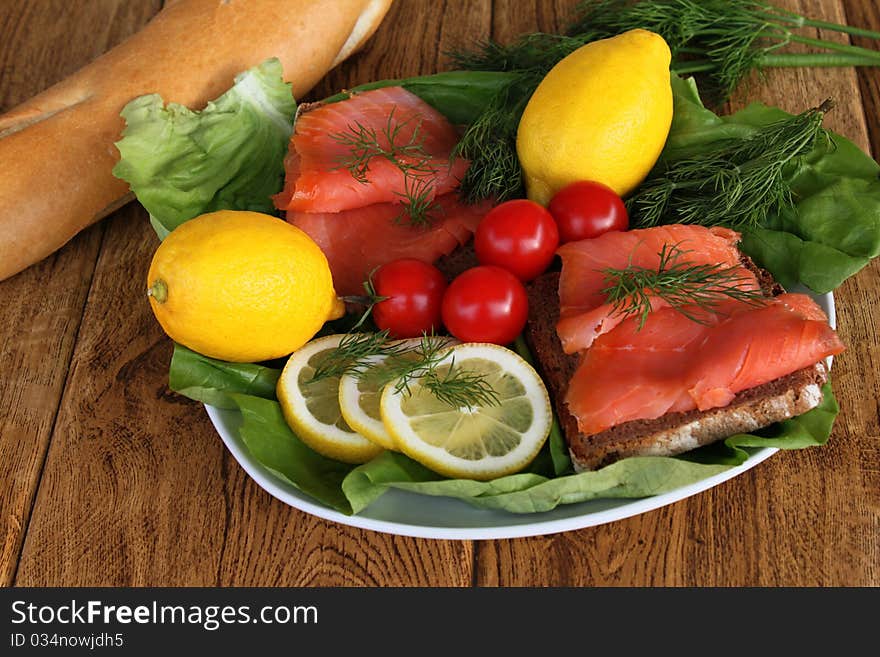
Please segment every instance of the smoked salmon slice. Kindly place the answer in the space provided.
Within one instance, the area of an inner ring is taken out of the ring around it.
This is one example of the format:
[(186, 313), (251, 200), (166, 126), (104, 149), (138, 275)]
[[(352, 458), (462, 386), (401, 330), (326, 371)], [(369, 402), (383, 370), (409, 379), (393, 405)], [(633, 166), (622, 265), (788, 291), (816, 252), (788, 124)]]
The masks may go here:
[(561, 339), (582, 356), (564, 399), (582, 434), (592, 435), (628, 421), (654, 419), (669, 413), (716, 408), (728, 405), (737, 393), (779, 379), (841, 352), (844, 347), (819, 306), (807, 295), (787, 294), (767, 298), (758, 304), (729, 299), (700, 314), (699, 323), (657, 299), (645, 325), (640, 327), (638, 318), (615, 315), (601, 291), (606, 284), (601, 270), (607, 267), (624, 268), (630, 263), (649, 268), (657, 266), (663, 244), (680, 244), (690, 262), (743, 268), (742, 286), (760, 286), (754, 273), (742, 265), (737, 245), (739, 234), (723, 229), (673, 225), (624, 233), (608, 233), (599, 238), (568, 244), (559, 250), (563, 260), (559, 293), (564, 315), (557, 327)]
[[(440, 113), (415, 95), (401, 87), (387, 87), (355, 94), (345, 101), (327, 104), (301, 113), (296, 120), (285, 165), (286, 177), (283, 191), (273, 197), (277, 209), (299, 212), (340, 212), (378, 203), (401, 203), (415, 186), (427, 193), (428, 199), (448, 193), (457, 187), (469, 164), (466, 159), (451, 159), (451, 153), (459, 138), (456, 128)], [(356, 162), (360, 167), (357, 177), (350, 169)], [(380, 152), (393, 154), (394, 161)]]
[(674, 410), (683, 410), (687, 405), (683, 360), (697, 348), (706, 335), (707, 326), (689, 320), (674, 310), (667, 308), (654, 313), (641, 331), (636, 331), (637, 323), (630, 319), (596, 339), (591, 348), (583, 352), (583, 359), (572, 378), (565, 399), (568, 409), (577, 420), (579, 432), (590, 435), (630, 420), (656, 418)]
[[(615, 311), (602, 292), (606, 285), (604, 269), (623, 269), (631, 265), (655, 270), (660, 264), (660, 254), (664, 246), (676, 246), (679, 250), (678, 262), (685, 264), (719, 264), (725, 267), (734, 267), (743, 288), (759, 289), (759, 284), (754, 274), (742, 265), (737, 245), (740, 235), (734, 231), (719, 227), (708, 228), (692, 225), (670, 225), (647, 229), (606, 233), (598, 238), (568, 243), (557, 250), (563, 263), (559, 286), (560, 318), (557, 329), (564, 352), (570, 354), (587, 349), (598, 336), (614, 329), (624, 318)], [(651, 302), (654, 311), (668, 305), (662, 298), (652, 297)]]
[(784, 294), (775, 298), (770, 305), (730, 315), (709, 331), (700, 346), (701, 358), (699, 353), (689, 372), (688, 381), (692, 383), (687, 390), (699, 410), (727, 405), (736, 393), (779, 378), (841, 352), (844, 347), (838, 336), (829, 325), (825, 314), (810, 297), (800, 294)]
[(806, 295), (787, 294), (775, 298), (759, 308), (738, 304), (739, 309), (728, 308), (710, 324), (698, 324), (669, 307), (656, 312), (640, 332), (634, 320), (625, 320), (616, 329), (597, 338), (573, 376), (565, 400), (582, 433), (590, 435), (631, 420), (656, 418), (668, 413), (727, 406), (738, 392), (775, 380), (841, 352), (845, 348), (817, 305)]
[(310, 235), (327, 257), (333, 277), (336, 293), (343, 295), (358, 295), (364, 293), (363, 283), (375, 267), (399, 258), (408, 257), (431, 263), (466, 243), (482, 218), (492, 208), (489, 202), (472, 205), (463, 204), (453, 192), (436, 199), (436, 217), (429, 225), (416, 226), (401, 218), (401, 205), (393, 203), (381, 203), (336, 213), (287, 212), (287, 220)]

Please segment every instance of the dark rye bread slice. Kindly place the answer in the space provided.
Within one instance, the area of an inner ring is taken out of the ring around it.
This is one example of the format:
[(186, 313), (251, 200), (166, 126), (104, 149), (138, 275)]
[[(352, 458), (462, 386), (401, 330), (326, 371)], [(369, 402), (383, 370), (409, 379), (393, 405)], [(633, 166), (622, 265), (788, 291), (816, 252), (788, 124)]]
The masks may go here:
[[(803, 413), (817, 406), (822, 400), (821, 387), (827, 376), (824, 364), (819, 363), (763, 385), (740, 392), (728, 406), (716, 409), (667, 414), (654, 420), (637, 420), (624, 423), (597, 434), (585, 435), (579, 432), (576, 420), (569, 412), (564, 400), (571, 379), (578, 365), (578, 356), (564, 354), (556, 332), (559, 310), (558, 287), (559, 273), (547, 273), (528, 286), (530, 309), (525, 336), (535, 358), (538, 370), (548, 387), (576, 470), (592, 470), (629, 456), (642, 455), (676, 455), (741, 432), (749, 432)], [(767, 272), (754, 268), (768, 296), (778, 294), (782, 289)]]
[(449, 254), (440, 257), (434, 264), (447, 278), (450, 281), (466, 270), (479, 265), (473, 245), (473, 240), (456, 249)]

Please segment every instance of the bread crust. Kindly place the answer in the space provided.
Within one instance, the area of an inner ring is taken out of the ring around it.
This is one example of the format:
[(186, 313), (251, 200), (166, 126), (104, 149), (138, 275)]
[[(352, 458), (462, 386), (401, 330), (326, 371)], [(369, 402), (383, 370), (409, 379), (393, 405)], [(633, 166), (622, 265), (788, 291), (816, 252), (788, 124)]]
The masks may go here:
[(358, 49), (377, 28), (393, 0), (334, 0), (331, 12), (325, 0), (180, 0), (170, 3), (139, 32), (66, 79), (0, 117), (0, 161), (7, 163), (0, 178), (0, 281), (54, 252), (81, 230), (117, 207), (128, 191), (127, 184), (111, 175), (119, 154), (113, 144), (118, 140), (124, 125), (119, 113), (128, 101), (143, 94), (158, 93), (166, 100), (198, 109), (230, 87), (235, 75), (269, 58), (278, 57), (297, 98), (309, 90), (328, 70)]
[[(682, 413), (670, 413), (652, 420), (633, 420), (589, 436), (578, 431), (577, 422), (564, 401), (569, 383), (578, 365), (578, 355), (564, 355), (556, 330), (559, 314), (558, 273), (548, 273), (537, 279), (528, 287), (530, 307), (525, 337), (537, 362), (537, 369), (547, 385), (576, 470), (580, 471), (596, 469), (628, 456), (643, 455), (676, 455), (739, 433), (749, 432), (803, 413), (819, 405), (822, 400), (821, 386), (827, 380), (827, 370), (822, 362), (771, 382), (740, 392), (728, 406), (704, 411), (694, 410)], [(756, 270), (763, 288), (768, 295), (777, 294), (782, 290), (765, 271), (759, 270), (746, 259), (747, 264)]]

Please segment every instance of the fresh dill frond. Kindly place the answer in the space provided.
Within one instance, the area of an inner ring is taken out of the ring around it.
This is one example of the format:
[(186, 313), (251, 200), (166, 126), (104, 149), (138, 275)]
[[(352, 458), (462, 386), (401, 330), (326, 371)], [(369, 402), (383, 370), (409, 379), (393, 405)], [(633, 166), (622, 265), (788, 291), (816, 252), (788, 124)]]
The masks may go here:
[(752, 305), (760, 305), (765, 302), (765, 297), (760, 288), (753, 285), (754, 281), (741, 267), (716, 264), (694, 264), (681, 261), (681, 257), (687, 253), (677, 245), (665, 244), (659, 253), (660, 260), (657, 269), (651, 269), (631, 264), (622, 269), (610, 268), (603, 269), (606, 285), (601, 291), (612, 305), (613, 312), (627, 318), (638, 317), (638, 330), (644, 327), (653, 309), (652, 298), (659, 298), (692, 321), (706, 323), (707, 313), (728, 299)]
[(731, 138), (710, 143), (703, 154), (675, 161), (655, 170), (626, 202), (633, 225), (640, 227), (650, 227), (665, 223), (699, 224), (708, 226), (721, 225), (740, 230), (762, 225), (769, 216), (783, 212), (794, 206), (794, 198), (786, 176), (791, 162), (810, 153), (822, 142), (829, 146), (833, 143), (822, 125), (824, 115), (833, 105), (829, 100), (818, 107), (767, 125), (746, 138)]
[(500, 398), (497, 392), (485, 379), (484, 375), (474, 371), (468, 371), (456, 366), (454, 356), (446, 373), (441, 375), (436, 368), (429, 371), (421, 380), (422, 387), (431, 393), (434, 397), (452, 407), (470, 409), (480, 407), (500, 406)]
[(453, 156), (468, 159), (471, 163), (461, 183), (461, 195), (467, 202), (472, 203), (491, 198), (500, 203), (506, 200), (525, 196), (522, 170), (516, 151), (516, 133), (523, 112), (541, 77), (527, 71), (518, 74), (498, 92), (478, 118), (470, 125), (453, 151)]
[[(373, 380), (380, 384), (394, 384), (396, 392), (412, 396), (412, 384), (417, 381), (420, 386), (440, 401), (456, 408), (472, 408), (480, 406), (493, 406), (501, 404), (497, 393), (487, 381), (483, 374), (456, 367), (454, 356), (446, 366), (450, 344), (448, 339), (431, 335), (424, 335), (418, 346), (409, 352), (388, 358)], [(363, 377), (370, 377), (370, 373), (364, 372)], [(446, 371), (441, 373), (443, 367)]]
[(386, 124), (379, 133), (373, 126), (366, 126), (357, 120), (341, 132), (331, 134), (330, 138), (349, 149), (346, 154), (339, 157), (337, 169), (347, 169), (355, 180), (362, 184), (368, 184), (367, 174), (370, 162), (376, 157), (384, 158), (405, 172), (433, 172), (427, 165), (431, 158), (424, 148), (424, 138), (421, 133), (421, 123), (416, 124), (409, 138), (405, 141), (400, 140), (401, 131), (414, 119), (395, 121), (393, 107), (389, 114)]
[(330, 351), (321, 361), (315, 369), (313, 376), (307, 383), (314, 383), (327, 378), (338, 378), (345, 374), (358, 371), (366, 367), (372, 357), (383, 355), (390, 356), (400, 353), (405, 350), (405, 346), (390, 340), (387, 330), (378, 332), (357, 332), (347, 333), (340, 341), (337, 347)]
[(500, 401), (497, 393), (482, 374), (456, 367), (454, 357), (447, 367), (448, 350), (451, 345), (449, 338), (426, 333), (417, 344), (412, 344), (387, 357), (376, 367), (364, 367), (353, 370), (354, 376), (378, 388), (393, 384), (396, 392), (409, 396), (413, 394), (412, 385), (416, 383), (439, 400), (455, 408), (498, 405)]
[(599, 37), (599, 33), (587, 31), (574, 35), (562, 35), (539, 32), (522, 35), (509, 44), (502, 44), (493, 40), (478, 41), (473, 49), (456, 49), (447, 53), (454, 67), (466, 70), (484, 71), (529, 72), (537, 76), (539, 81), (555, 64), (578, 48)]
[[(585, 0), (579, 6), (577, 19), (568, 30), (569, 35), (575, 37), (586, 35), (595, 38), (607, 38), (639, 27), (661, 34), (669, 45), (673, 56), (673, 71), (683, 74), (698, 72), (704, 74), (717, 101), (722, 103), (751, 72), (774, 66), (843, 66), (880, 64), (880, 53), (873, 50), (799, 34), (796, 29), (811, 27), (880, 39), (880, 33), (822, 21), (817, 21), (780, 8), (762, 0), (642, 0), (638, 2), (627, 0)], [(824, 52), (796, 53), (779, 51), (791, 43), (804, 44)]]
[(307, 383), (350, 374), (379, 388), (393, 384), (396, 391), (410, 397), (413, 393), (412, 386), (415, 382), (439, 400), (456, 408), (499, 405), (500, 401), (497, 393), (482, 374), (456, 367), (454, 360), (447, 365), (447, 351), (451, 345), (449, 338), (426, 333), (418, 343), (390, 339), (387, 330), (376, 333), (349, 333), (342, 338), (338, 346), (325, 356)]
[(368, 382), (377, 387), (383, 387), (393, 382), (397, 391), (411, 394), (410, 386), (411, 382), (424, 376), (441, 361), (445, 358), (445, 352), (451, 345), (449, 338), (432, 334), (424, 334), (418, 343), (411, 343), (408, 348), (393, 355), (383, 361), (380, 367), (365, 369), (356, 373), (357, 378)]
[(434, 179), (419, 175), (404, 175), (404, 192), (396, 193), (402, 197), (402, 211), (395, 219), (396, 223), (408, 220), (412, 226), (428, 226), (441, 217), (444, 209), (436, 201)]
[(408, 139), (401, 139), (402, 131), (414, 118), (396, 122), (392, 108), (385, 125), (380, 132), (357, 121), (338, 133), (330, 134), (331, 138), (348, 149), (348, 153), (339, 158), (337, 169), (346, 169), (359, 184), (369, 184), (368, 175), (370, 164), (377, 157), (384, 158), (400, 170), (403, 175), (404, 191), (397, 194), (402, 197), (403, 212), (394, 220), (399, 221), (407, 217), (412, 225), (428, 225), (437, 217), (439, 206), (434, 202), (435, 192), (435, 177), (439, 170), (432, 164), (431, 155), (425, 150), (424, 137), (421, 132), (421, 122), (417, 123)]

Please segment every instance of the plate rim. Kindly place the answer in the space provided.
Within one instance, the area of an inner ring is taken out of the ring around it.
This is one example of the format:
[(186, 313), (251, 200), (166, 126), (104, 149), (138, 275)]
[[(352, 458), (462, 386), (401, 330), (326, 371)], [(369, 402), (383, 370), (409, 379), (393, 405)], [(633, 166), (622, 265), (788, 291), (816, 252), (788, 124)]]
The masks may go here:
[[(350, 526), (394, 535), (441, 540), (492, 540), (547, 535), (601, 525), (635, 516), (678, 502), (715, 487), (755, 467), (781, 450), (777, 448), (766, 447), (755, 450), (744, 463), (686, 486), (646, 498), (633, 498), (621, 506), (564, 518), (526, 523), (487, 527), (423, 525), (372, 518), (367, 515), (357, 514), (347, 515), (308, 498), (307, 494), (299, 491), (294, 494), (285, 487), (290, 487), (258, 463), (224, 426), (221, 409), (205, 404), (205, 409), (214, 428), (233, 457), (258, 486), (277, 499), (299, 510), (324, 519)], [(836, 308), (832, 292), (821, 295), (811, 293), (812, 297), (824, 307), (831, 327), (836, 329)], [(384, 494), (394, 494), (393, 489)]]

